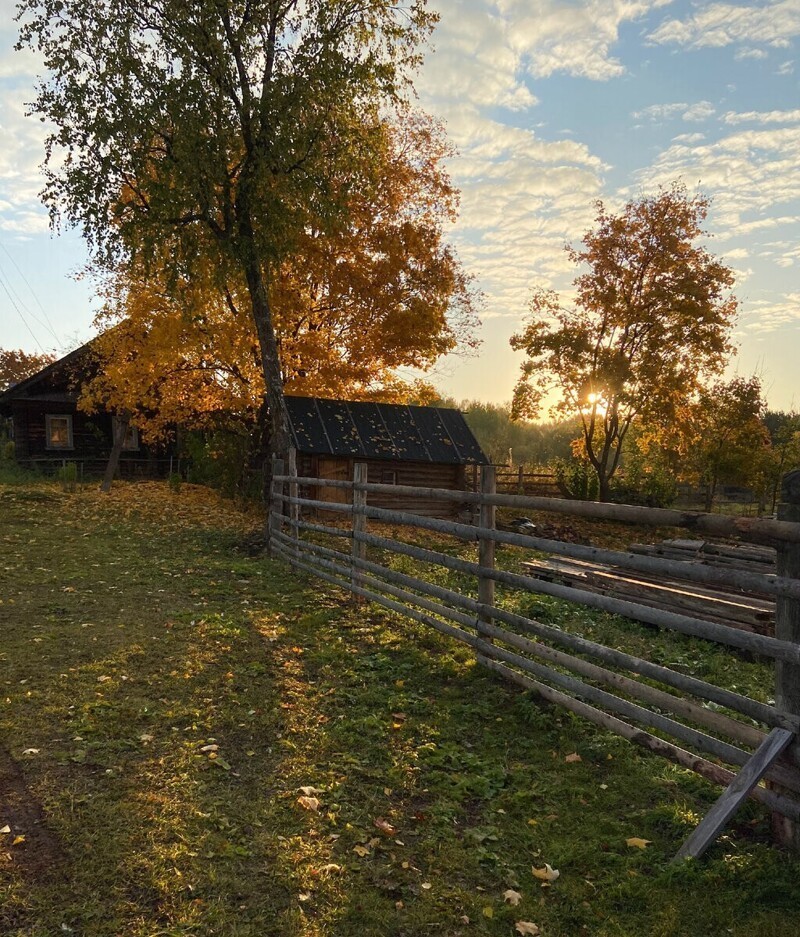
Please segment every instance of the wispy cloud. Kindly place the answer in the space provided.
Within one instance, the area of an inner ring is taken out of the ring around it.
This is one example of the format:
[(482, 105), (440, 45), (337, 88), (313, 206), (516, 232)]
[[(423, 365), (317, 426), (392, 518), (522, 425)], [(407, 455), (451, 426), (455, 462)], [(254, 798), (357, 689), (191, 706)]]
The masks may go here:
[(735, 3), (713, 2), (703, 7), (684, 19), (667, 19), (647, 36), (650, 41), (660, 44), (674, 44), (690, 48), (719, 47), (746, 42), (749, 49), (760, 44), (784, 49), (791, 38), (800, 35), (800, 5), (794, 0), (767, 0), (767, 2)]
[(702, 122), (715, 115), (716, 109), (710, 101), (701, 101), (692, 104), (681, 102), (658, 104), (650, 105), (632, 114), (633, 118), (638, 120), (645, 119), (656, 121), (675, 119), (681, 119), (688, 122)]
[(739, 112), (729, 111), (722, 115), (722, 120), (727, 124), (755, 123), (764, 125), (769, 124), (787, 124), (800, 122), (800, 109), (795, 110), (759, 112), (752, 111), (746, 112)]

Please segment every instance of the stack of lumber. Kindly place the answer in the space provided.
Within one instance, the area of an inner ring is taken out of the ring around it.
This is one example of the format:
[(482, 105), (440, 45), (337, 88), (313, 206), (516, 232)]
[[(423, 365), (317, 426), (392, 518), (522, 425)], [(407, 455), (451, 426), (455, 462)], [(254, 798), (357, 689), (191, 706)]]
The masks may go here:
[[(528, 574), (545, 581), (556, 582), (579, 590), (606, 595), (642, 605), (674, 612), (759, 634), (774, 634), (775, 598), (737, 590), (729, 586), (708, 586), (680, 579), (582, 560), (552, 557), (547, 559), (527, 561), (523, 565)], [(739, 567), (739, 563), (728, 563), (733, 558), (728, 551), (736, 551), (737, 547), (722, 547), (716, 544), (705, 544), (710, 550), (702, 550), (702, 562), (722, 560), (719, 565)], [(630, 552), (651, 552), (655, 556), (689, 559), (685, 554), (678, 558), (673, 546), (665, 546), (673, 541)], [(771, 568), (767, 562), (749, 557), (747, 569), (753, 570), (757, 562), (759, 571), (774, 572), (774, 550)], [(758, 553), (760, 549), (747, 547), (746, 552)], [(690, 557), (696, 563), (701, 557)], [(654, 552), (663, 548), (666, 552)]]
[(776, 561), (776, 550), (771, 547), (748, 544), (744, 545), (735, 545), (715, 543), (701, 540), (674, 539), (655, 544), (630, 544), (629, 551), (636, 554), (662, 557), (686, 561), (701, 562), (705, 565), (710, 565), (766, 573), (775, 573)]

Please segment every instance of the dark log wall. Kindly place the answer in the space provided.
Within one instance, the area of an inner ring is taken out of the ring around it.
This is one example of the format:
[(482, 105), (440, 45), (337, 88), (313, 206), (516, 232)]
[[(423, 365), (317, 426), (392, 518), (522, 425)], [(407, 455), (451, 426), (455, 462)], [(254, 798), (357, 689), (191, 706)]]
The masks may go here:
[[(13, 402), (13, 416), (15, 451), (17, 461), (28, 464), (58, 461), (99, 463), (108, 459), (112, 443), (112, 418), (110, 414), (102, 413), (89, 415), (78, 410), (73, 402), (45, 402), (33, 400), (18, 400)], [(48, 448), (46, 436), (46, 417), (48, 415), (71, 415), (73, 448)], [(127, 450), (122, 453), (121, 460), (127, 462), (141, 462), (148, 459), (150, 454), (145, 446), (135, 450)]]

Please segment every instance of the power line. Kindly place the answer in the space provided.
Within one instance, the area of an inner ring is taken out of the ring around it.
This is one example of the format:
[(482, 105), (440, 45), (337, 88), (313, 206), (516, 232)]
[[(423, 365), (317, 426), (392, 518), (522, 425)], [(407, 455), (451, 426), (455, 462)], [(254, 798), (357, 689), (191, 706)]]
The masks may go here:
[(16, 302), (12, 294), (9, 290), (4, 280), (0, 279), (0, 284), (8, 297), (9, 300), (19, 316), (24, 325), (30, 334), (33, 340), (40, 349), (43, 354), (47, 353), (34, 333), (25, 317)]
[[(47, 312), (24, 273), (4, 244), (0, 243), (0, 247), (9, 259), (22, 280), (25, 284), (45, 318), (46, 326), (55, 339), (57, 344), (61, 346), (62, 344), (52, 324)], [(29, 313), (30, 312), (15, 291), (14, 291), (20, 301)]]

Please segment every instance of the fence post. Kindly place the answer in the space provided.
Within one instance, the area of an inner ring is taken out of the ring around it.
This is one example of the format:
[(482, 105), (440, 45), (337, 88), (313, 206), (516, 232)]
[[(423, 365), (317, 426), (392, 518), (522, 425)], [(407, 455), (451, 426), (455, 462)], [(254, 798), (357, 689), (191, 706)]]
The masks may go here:
[[(479, 552), (478, 560), (482, 570), (495, 570), (495, 542), (479, 535)], [(495, 597), (495, 580), (481, 573), (478, 584), (478, 601), (484, 605), (493, 605)], [(483, 465), (481, 469), (481, 495), (494, 495), (496, 491), (496, 471), (494, 465)], [(496, 507), (481, 499), (479, 517), (479, 528), (494, 530), (496, 525)], [(491, 615), (482, 614), (478, 618), (477, 627), (478, 635), (485, 640), (492, 641), (482, 631), (481, 622), (491, 623), (492, 619)]]
[[(289, 483), (289, 496), (293, 499), (297, 499), (299, 490), (297, 482), (297, 455), (295, 447), (290, 447), (288, 457), (288, 474), (292, 480)], [(299, 559), (299, 528), (298, 524), (300, 517), (300, 506), (295, 501), (291, 501), (289, 508), (290, 525), (292, 529), (292, 534), (294, 542), (294, 556)]]
[(368, 477), (368, 467), (366, 463), (354, 463), (352, 498), (352, 506), (353, 510), (352, 521), (353, 538), (352, 548), (351, 583), (354, 601), (359, 602), (363, 600), (355, 594), (355, 589), (362, 587), (363, 571), (356, 565), (357, 561), (366, 559), (366, 544), (362, 541), (357, 539), (357, 534), (366, 533), (367, 529), (367, 517), (365, 511), (367, 503), (367, 492), (365, 487)]
[[(775, 692), (776, 706), (779, 710), (800, 716), (800, 666), (781, 661), (775, 661)], [(782, 640), (800, 644), (800, 600), (791, 597), (777, 596), (776, 602), (775, 636)], [(785, 521), (800, 522), (800, 469), (783, 475), (781, 490), (781, 501), (777, 509), (777, 519)], [(800, 579), (800, 543), (779, 542), (777, 549), (777, 576)], [(782, 845), (800, 852), (800, 825), (775, 812), (772, 818), (773, 838)], [(796, 768), (800, 763), (800, 742), (796, 739), (787, 751), (787, 755)]]
[(517, 494), (525, 494), (524, 481), (524, 463), (521, 463), (518, 468)]
[(284, 474), (284, 460), (279, 458), (272, 458), (272, 471), (269, 508), (267, 553), (272, 554), (273, 546), (273, 534), (279, 532), (282, 528), (283, 498), (283, 482), (277, 480), (276, 476)]

